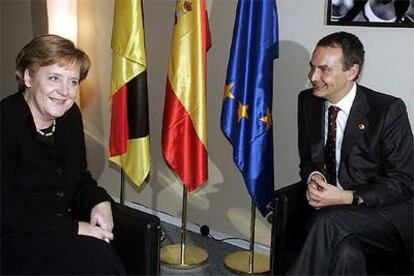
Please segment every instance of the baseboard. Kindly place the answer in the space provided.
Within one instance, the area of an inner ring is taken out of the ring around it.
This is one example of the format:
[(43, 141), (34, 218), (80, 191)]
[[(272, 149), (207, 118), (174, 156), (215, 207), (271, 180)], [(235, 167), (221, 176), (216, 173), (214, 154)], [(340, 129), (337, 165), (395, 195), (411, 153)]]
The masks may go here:
[[(139, 210), (143, 212), (155, 215), (160, 218), (161, 221), (174, 225), (181, 228), (181, 218), (178, 218), (165, 213), (156, 211), (138, 203), (130, 202), (126, 202), (125, 205), (132, 208)], [(237, 246), (244, 249), (249, 250), (249, 245), (250, 245), (249, 241), (241, 239), (234, 239), (230, 240), (224, 240), (223, 242)], [(234, 238), (220, 232), (215, 231), (210, 229), (210, 234), (215, 238), (220, 240), (230, 238)], [(255, 244), (255, 252), (266, 254), (270, 255), (270, 249), (264, 245)], [(196, 224), (187, 221), (187, 230), (200, 234), (200, 226)]]

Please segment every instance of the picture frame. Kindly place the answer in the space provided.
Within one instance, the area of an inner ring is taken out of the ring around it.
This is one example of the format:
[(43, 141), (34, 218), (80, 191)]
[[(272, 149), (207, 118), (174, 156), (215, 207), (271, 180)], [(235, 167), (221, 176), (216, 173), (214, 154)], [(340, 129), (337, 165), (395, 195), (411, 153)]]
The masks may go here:
[(357, 26), (370, 27), (386, 27), (409, 28), (414, 28), (414, 0), (327, 0), (327, 25)]

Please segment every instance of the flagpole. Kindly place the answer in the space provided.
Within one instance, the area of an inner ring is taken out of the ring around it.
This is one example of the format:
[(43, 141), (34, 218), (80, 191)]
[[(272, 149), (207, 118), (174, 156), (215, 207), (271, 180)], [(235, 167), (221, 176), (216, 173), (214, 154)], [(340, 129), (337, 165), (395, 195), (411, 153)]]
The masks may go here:
[(165, 265), (178, 269), (185, 269), (198, 267), (206, 262), (209, 256), (206, 250), (197, 246), (187, 244), (186, 241), (187, 207), (187, 190), (184, 184), (183, 186), (183, 192), (182, 215), (182, 220), (180, 232), (180, 243), (176, 244), (168, 245), (161, 248), (160, 256), (161, 262)]
[(224, 263), (225, 267), (232, 271), (237, 273), (248, 274), (257, 274), (266, 273), (270, 271), (270, 261), (269, 257), (263, 254), (254, 252), (255, 238), (255, 232), (256, 210), (256, 205), (252, 199), (251, 208), (250, 233), (250, 238), (249, 251), (239, 251), (233, 252), (225, 256)]
[(186, 234), (186, 230), (187, 210), (187, 190), (185, 186), (183, 184), (183, 194), (182, 213), (182, 223), (180, 231), (181, 235), (180, 254), (180, 265), (183, 266), (185, 265), (185, 252)]
[(124, 182), (125, 176), (124, 171), (125, 170), (121, 169), (121, 175), (120, 192), (120, 204), (123, 205), (125, 204), (124, 195)]
[(254, 273), (254, 253), (255, 235), (255, 231), (256, 211), (256, 206), (253, 200), (252, 199), (251, 208), (251, 212), (250, 231), (251, 235), (250, 236), (249, 255), (249, 269), (248, 273), (250, 274)]

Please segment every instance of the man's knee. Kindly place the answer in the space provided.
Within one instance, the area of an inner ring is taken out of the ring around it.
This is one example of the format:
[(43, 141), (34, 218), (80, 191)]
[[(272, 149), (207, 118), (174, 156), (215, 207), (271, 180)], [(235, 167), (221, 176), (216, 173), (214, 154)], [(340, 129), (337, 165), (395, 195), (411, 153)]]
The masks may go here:
[(342, 231), (347, 231), (345, 232), (351, 231), (350, 223), (351, 223), (355, 220), (361, 219), (361, 215), (359, 215), (354, 208), (346, 206), (332, 206), (330, 207), (326, 207), (316, 211), (313, 215), (311, 222), (313, 222), (313, 225), (319, 225), (335, 227)]
[(341, 219), (342, 214), (341, 213), (345, 210), (341, 208), (323, 208), (314, 213), (312, 218), (311, 219), (311, 223), (312, 227), (316, 227), (325, 229), (336, 228), (341, 227), (342, 222)]
[(346, 237), (339, 241), (333, 249), (333, 254), (328, 271), (332, 275), (366, 275), (366, 267), (365, 256), (363, 251), (362, 244), (353, 236), (351, 235)]
[(340, 258), (344, 260), (348, 260), (351, 261), (357, 259), (364, 259), (364, 255), (361, 244), (360, 243), (357, 239), (351, 236), (347, 236), (349, 237), (344, 238), (339, 242), (337, 244), (333, 249), (336, 255)]

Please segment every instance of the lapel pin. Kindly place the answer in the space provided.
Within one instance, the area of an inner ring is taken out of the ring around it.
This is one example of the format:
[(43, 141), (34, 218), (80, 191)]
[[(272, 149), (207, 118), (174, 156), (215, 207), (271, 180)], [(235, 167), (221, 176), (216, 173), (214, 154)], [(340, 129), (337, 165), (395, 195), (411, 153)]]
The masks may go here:
[(360, 124), (359, 122), (358, 127), (360, 130), (364, 130), (365, 128), (365, 124), (361, 123)]

